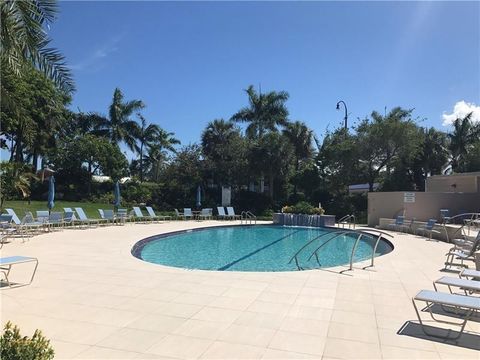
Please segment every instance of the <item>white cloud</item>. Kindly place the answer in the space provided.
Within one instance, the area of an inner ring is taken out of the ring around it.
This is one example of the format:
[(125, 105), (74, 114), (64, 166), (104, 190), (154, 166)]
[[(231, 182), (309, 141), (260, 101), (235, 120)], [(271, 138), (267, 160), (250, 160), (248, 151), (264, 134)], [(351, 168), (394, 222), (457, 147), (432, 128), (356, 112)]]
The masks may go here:
[(464, 118), (467, 114), (472, 113), (471, 121), (475, 123), (480, 123), (480, 106), (478, 106), (473, 103), (468, 103), (463, 100), (457, 102), (454, 106), (452, 114), (443, 113), (442, 117), (444, 126), (448, 126), (452, 124), (457, 118)]
[(123, 36), (116, 36), (109, 41), (93, 51), (90, 55), (86, 57), (78, 63), (70, 65), (71, 70), (84, 70), (91, 69), (89, 70), (95, 69), (99, 66), (103, 59), (107, 57), (114, 52), (118, 51), (118, 47), (117, 45), (121, 40)]

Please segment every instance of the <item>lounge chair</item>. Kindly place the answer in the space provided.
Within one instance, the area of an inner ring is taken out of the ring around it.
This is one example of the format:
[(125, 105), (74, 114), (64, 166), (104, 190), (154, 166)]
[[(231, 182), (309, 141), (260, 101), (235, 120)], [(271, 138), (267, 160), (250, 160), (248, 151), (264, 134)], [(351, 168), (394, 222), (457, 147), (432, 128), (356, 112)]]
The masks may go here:
[(48, 218), (48, 219), (47, 223), (50, 228), (59, 227), (59, 228), (63, 228), (65, 224), (64, 219), (63, 213), (61, 212), (51, 212)]
[(147, 220), (151, 220), (151, 218), (149, 217), (145, 217), (142, 212), (140, 208), (138, 207), (133, 207), (133, 220), (136, 221), (138, 220), (139, 221), (147, 222)]
[(98, 209), (99, 214), (101, 219), (105, 219), (105, 214), (103, 209)]
[(225, 211), (224, 207), (217, 207), (218, 216), (216, 217), (219, 219), (228, 219), (232, 217), (228, 215), (225, 212)]
[(449, 209), (440, 209), (440, 217), (443, 225), (449, 222), (451, 218), (449, 215), (450, 211)]
[(434, 227), (437, 221), (436, 219), (429, 219), (426, 225), (422, 227), (417, 228), (416, 233), (418, 234), (421, 230), (425, 238), (427, 233), (429, 235), (429, 239), (432, 240), (432, 234), (435, 233), (440, 234), (440, 232), (436, 230), (434, 230)]
[(103, 216), (107, 221), (107, 222), (111, 222), (113, 224), (115, 223), (116, 219), (114, 211), (109, 209), (107, 210), (102, 210)]
[[(75, 214), (75, 211), (71, 209), (73, 208), (64, 207), (66, 208), (63, 208), (65, 213), (73, 212), (71, 213), (73, 213), (72, 220), (74, 223), (77, 219), (77, 218)], [(66, 215), (65, 217), (67, 217)]]
[(227, 207), (227, 212), (228, 216), (235, 220), (236, 219), (241, 219), (241, 215), (239, 215), (235, 214), (234, 208), (232, 207)]
[(184, 208), (184, 212), (183, 214), (186, 220), (187, 219), (193, 219), (194, 217), (193, 212), (192, 214), (192, 209), (190, 208)]
[(464, 278), (476, 280), (480, 280), (480, 270), (467, 269), (463, 269), (459, 274), (460, 279), (461, 278)]
[(74, 225), (75, 223), (75, 213), (72, 211), (68, 211), (64, 213), (63, 218), (63, 226), (70, 225)]
[(80, 225), (84, 224), (85, 225), (99, 224), (107, 221), (109, 220), (103, 219), (92, 219), (88, 218), (86, 214), (83, 209), (84, 208), (78, 207), (76, 207), (75, 210), (78, 216), (78, 218), (76, 221), (80, 223)]
[(464, 278), (460, 278), (444, 276), (440, 278), (433, 282), (433, 285), (436, 291), (438, 292), (437, 285), (444, 285), (448, 287), (450, 293), (455, 293), (452, 291), (452, 287), (458, 288), (464, 291), (465, 295), (469, 295), (473, 293), (480, 293), (480, 281), (471, 280)]
[(4, 210), (6, 210), (7, 214), (11, 215), (13, 223), (19, 234), (22, 234), (23, 239), (26, 235), (28, 238), (28, 230), (38, 230), (40, 227), (45, 228), (45, 223), (39, 223), (34, 220), (33, 215), (26, 215), (21, 221), (13, 209), (8, 208)]
[(185, 219), (184, 213), (180, 213), (178, 210), (178, 209), (175, 208), (174, 210), (176, 215), (176, 218), (179, 219)]
[[(445, 293), (427, 290), (421, 290), (416, 296), (411, 299), (423, 332), (429, 336), (453, 339), (457, 339), (462, 335), (467, 322), (476, 312), (480, 311), (480, 298), (476, 297)], [(449, 329), (445, 337), (436, 333), (429, 332), (423, 323), (415, 301), (421, 301), (427, 303), (427, 308), (433, 320), (442, 323), (452, 325), (460, 326), (460, 330), (458, 336), (449, 336), (450, 332)], [(443, 308), (448, 307), (453, 308), (457, 317), (460, 317), (464, 320), (461, 322), (457, 322), (442, 320), (434, 316), (432, 310), (432, 305), (439, 305)]]
[(31, 284), (34, 278), (38, 265), (38, 258), (19, 256), (12, 256), (8, 257), (0, 258), (0, 272), (4, 274), (6, 284), (11, 288), (13, 284), (9, 279), (9, 275), (12, 268), (12, 266), (25, 263), (31, 262), (35, 262), (36, 264), (29, 282), (24, 284), (16, 284), (18, 288), (18, 286), (23, 286)]
[(37, 210), (36, 213), (36, 221), (47, 223), (49, 219), (50, 214), (48, 210)]
[(0, 248), (3, 247), (4, 241), (7, 237), (12, 236), (17, 230), (14, 225), (13, 222), (13, 216), (9, 214), (1, 214), (0, 217), (0, 226), (1, 234), (0, 232), (1, 239), (0, 244)]
[(206, 208), (202, 209), (199, 215), (199, 219), (212, 219), (213, 213), (213, 209), (211, 208)]
[(404, 225), (405, 216), (397, 216), (394, 222), (390, 224), (387, 225), (388, 228), (392, 228), (394, 230), (402, 228)]
[(152, 207), (148, 206), (145, 207), (149, 216), (152, 221), (159, 220), (167, 220), (171, 218), (170, 216), (156, 215), (156, 214)]
[[(459, 265), (463, 267), (465, 266), (464, 263), (465, 260), (474, 260), (474, 254), (480, 247), (480, 231), (476, 237), (471, 243), (466, 244), (462, 247), (454, 247), (446, 254), (447, 258), (445, 264), (445, 269), (454, 265)], [(454, 259), (460, 260), (462, 262), (459, 264), (453, 263)]]
[(6, 214), (12, 215), (12, 220), (14, 224), (19, 225), (20, 225), (21, 221), (20, 219), (16, 214), (14, 210), (9, 208), (7, 208), (4, 210), (8, 213)]
[(119, 222), (122, 224), (126, 224), (124, 223), (132, 217), (128, 214), (128, 210), (124, 208), (119, 208), (116, 215), (117, 223)]

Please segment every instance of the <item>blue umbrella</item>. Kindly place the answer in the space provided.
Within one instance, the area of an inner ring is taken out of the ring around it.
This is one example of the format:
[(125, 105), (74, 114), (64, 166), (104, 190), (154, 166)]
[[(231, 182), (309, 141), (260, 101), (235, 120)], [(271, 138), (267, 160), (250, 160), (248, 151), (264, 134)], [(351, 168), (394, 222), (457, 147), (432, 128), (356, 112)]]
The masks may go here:
[(201, 189), (200, 184), (197, 188), (196, 201), (196, 206), (199, 208), (201, 205)]
[(47, 206), (50, 211), (54, 206), (56, 204), (54, 203), (55, 193), (55, 181), (54, 176), (50, 176), (49, 180), (48, 199)]
[(118, 180), (115, 184), (114, 189), (114, 205), (115, 207), (119, 207), (121, 204), (121, 200), (120, 189), (119, 182)]

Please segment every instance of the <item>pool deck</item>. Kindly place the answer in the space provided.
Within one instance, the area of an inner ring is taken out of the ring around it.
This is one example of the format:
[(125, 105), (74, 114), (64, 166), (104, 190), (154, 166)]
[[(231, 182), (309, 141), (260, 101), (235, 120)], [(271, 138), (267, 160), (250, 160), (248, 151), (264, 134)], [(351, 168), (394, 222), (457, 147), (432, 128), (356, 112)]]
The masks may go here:
[[(367, 264), (355, 264), (353, 271), (341, 273), (346, 267), (319, 270), (269, 273), (221, 272), (175, 269), (145, 262), (133, 257), (129, 251), (138, 240), (156, 234), (190, 228), (240, 223), (229, 221), (176, 221), (160, 224), (131, 224), (82, 230), (69, 229), (36, 236), (22, 244), (21, 238), (4, 245), (0, 251), (2, 257), (17, 255), (37, 257), (40, 265), (32, 285), (12, 289), (2, 288), (0, 292), (2, 326), (9, 320), (20, 327), (22, 334), (31, 336), (38, 327), (53, 344), (57, 359), (183, 359), (187, 358), (226, 359), (240, 358), (257, 359), (431, 359), (480, 359), (480, 320), (468, 322), (465, 334), (455, 343), (424, 336), (417, 324), (411, 297), (422, 289), (433, 289), (432, 281), (449, 273), (441, 272), (446, 252), (452, 245), (411, 235), (396, 234), (392, 241), (395, 251), (375, 259), (376, 267), (365, 270), (361, 268)], [(11, 279), (27, 279), (32, 264), (23, 264), (12, 268)]]

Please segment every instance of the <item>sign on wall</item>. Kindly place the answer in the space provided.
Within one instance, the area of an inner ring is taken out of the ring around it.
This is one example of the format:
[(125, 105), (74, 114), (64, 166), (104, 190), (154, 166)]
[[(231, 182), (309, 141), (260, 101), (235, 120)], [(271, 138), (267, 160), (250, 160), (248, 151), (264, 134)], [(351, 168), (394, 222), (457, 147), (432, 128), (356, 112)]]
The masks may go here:
[(415, 193), (413, 192), (405, 192), (404, 195), (404, 203), (415, 203)]

